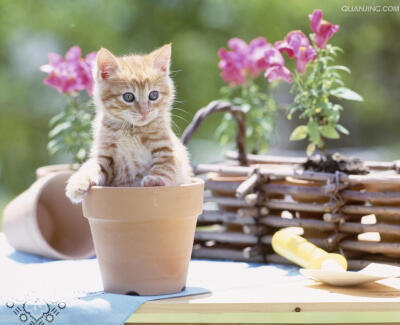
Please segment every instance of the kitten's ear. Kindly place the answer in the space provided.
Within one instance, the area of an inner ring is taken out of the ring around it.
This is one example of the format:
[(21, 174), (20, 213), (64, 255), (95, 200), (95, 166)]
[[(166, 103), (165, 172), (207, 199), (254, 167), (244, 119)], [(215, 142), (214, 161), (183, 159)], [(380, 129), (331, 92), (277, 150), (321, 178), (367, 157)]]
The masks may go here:
[(114, 55), (108, 50), (104, 48), (102, 48), (98, 51), (97, 55), (97, 59), (98, 75), (104, 80), (110, 78), (115, 72), (118, 68), (118, 64), (116, 59)]
[(151, 53), (152, 59), (152, 63), (153, 67), (159, 70), (164, 73), (168, 74), (169, 72), (170, 63), (171, 57), (171, 44), (167, 44), (156, 50)]

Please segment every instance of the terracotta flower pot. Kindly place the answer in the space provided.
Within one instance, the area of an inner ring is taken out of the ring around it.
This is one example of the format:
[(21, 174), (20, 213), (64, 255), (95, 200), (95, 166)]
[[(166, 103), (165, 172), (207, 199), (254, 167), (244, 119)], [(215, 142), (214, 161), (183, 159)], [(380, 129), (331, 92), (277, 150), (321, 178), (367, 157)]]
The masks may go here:
[(204, 182), (198, 179), (193, 179), (192, 183), (179, 186), (167, 187), (93, 187), (83, 202), (83, 209), (84, 215), (89, 221), (100, 268), (105, 291), (118, 294), (136, 293), (140, 295), (153, 295), (175, 293), (181, 291), (185, 286), (188, 267), (191, 255), (197, 218), (202, 211), (204, 187)]
[(55, 165), (51, 165), (43, 166), (41, 167), (36, 170), (36, 178), (38, 179), (51, 173), (59, 172), (74, 171), (80, 168), (78, 164), (53, 164)]
[(27, 190), (21, 194), (6, 206), (3, 216), (3, 230), (10, 244), (16, 249), (25, 252), (39, 255), (50, 258), (63, 259), (70, 259), (87, 258), (95, 255), (89, 226), (87, 221), (83, 216), (81, 205), (73, 205), (65, 195), (65, 183), (71, 175), (72, 171), (64, 172), (53, 172), (41, 177)]

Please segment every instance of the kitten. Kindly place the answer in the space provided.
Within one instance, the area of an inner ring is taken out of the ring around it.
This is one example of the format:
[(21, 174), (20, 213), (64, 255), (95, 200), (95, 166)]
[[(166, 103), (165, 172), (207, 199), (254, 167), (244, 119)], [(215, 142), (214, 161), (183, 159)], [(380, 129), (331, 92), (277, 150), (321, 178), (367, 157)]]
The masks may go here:
[(190, 182), (191, 169), (186, 149), (171, 129), (170, 109), (174, 99), (174, 86), (169, 74), (171, 51), (171, 45), (168, 44), (146, 55), (130, 55), (116, 58), (109, 50), (102, 48), (97, 55), (97, 64), (94, 70), (94, 100), (96, 107), (96, 117), (94, 121), (94, 141), (92, 145), (91, 157), (69, 180), (66, 187), (66, 195), (75, 203), (81, 202), (89, 191), (90, 187), (95, 185), (108, 186), (171, 186)]

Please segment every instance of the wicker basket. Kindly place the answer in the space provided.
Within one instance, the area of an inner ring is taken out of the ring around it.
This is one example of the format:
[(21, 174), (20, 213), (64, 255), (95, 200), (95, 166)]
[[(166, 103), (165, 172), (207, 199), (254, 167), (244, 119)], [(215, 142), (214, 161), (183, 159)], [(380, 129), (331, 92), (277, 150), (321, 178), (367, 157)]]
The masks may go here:
[(301, 227), (306, 238), (320, 247), (331, 252), (339, 252), (347, 257), (350, 269), (360, 269), (372, 261), (397, 265), (400, 255), (400, 185), (400, 162), (365, 162), (370, 171), (368, 175), (350, 175), (339, 172), (335, 173), (325, 173), (304, 171), (299, 167), (306, 159), (302, 158), (250, 155), (246, 155), (244, 150), (245, 114), (238, 108), (222, 102), (213, 102), (198, 112), (182, 137), (185, 144), (203, 120), (213, 112), (230, 112), (238, 123), (237, 152), (227, 152), (227, 161), (217, 164), (203, 164), (195, 167), (195, 174), (206, 174), (206, 191), (204, 211), (198, 221), (193, 257), (225, 259), (244, 261), (286, 263), (286, 260), (273, 253), (270, 243), (273, 232), (284, 227)]

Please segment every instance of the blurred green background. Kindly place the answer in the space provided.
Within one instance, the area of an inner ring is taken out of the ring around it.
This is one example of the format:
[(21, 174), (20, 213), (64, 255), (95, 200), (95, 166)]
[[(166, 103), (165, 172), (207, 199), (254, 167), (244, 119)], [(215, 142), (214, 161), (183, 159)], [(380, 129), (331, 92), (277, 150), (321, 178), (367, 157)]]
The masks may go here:
[[(79, 45), (85, 54), (103, 46), (118, 54), (149, 51), (168, 42), (173, 42), (173, 61), (172, 68), (177, 89), (177, 106), (186, 112), (178, 111), (174, 120), (178, 125), (177, 132), (181, 133), (198, 109), (219, 96), (219, 88), (223, 85), (219, 75), (217, 49), (225, 46), (229, 38), (236, 36), (248, 41), (258, 36), (265, 36), (271, 43), (281, 39), (292, 29), (302, 29), (306, 34), (310, 33), (308, 15), (316, 8), (322, 9), (326, 19), (341, 26), (340, 30), (331, 41), (342, 47), (346, 52), (338, 57), (337, 63), (351, 67), (352, 75), (345, 77), (348, 86), (364, 96), (365, 103), (345, 103), (346, 109), (342, 118), (342, 124), (351, 131), (351, 135), (331, 144), (331, 148), (353, 153), (372, 159), (396, 159), (400, 151), (400, 97), (399, 93), (400, 85), (400, 12), (345, 12), (342, 6), (399, 5), (398, 1), (319, 1), (303, 0), (299, 1), (235, 0), (87, 0), (83, 1), (1, 0), (0, 5), (0, 212), (8, 200), (28, 187), (35, 178), (34, 172), (37, 167), (54, 163), (71, 161), (69, 156), (49, 157), (46, 148), (49, 118), (61, 110), (64, 103), (63, 99), (55, 90), (43, 85), (42, 81), (45, 75), (39, 71), (40, 65), (47, 63), (47, 52), (56, 52), (62, 54), (73, 45)], [(222, 151), (212, 135), (221, 116), (213, 116), (201, 127), (189, 147), (195, 162), (218, 159)], [(279, 139), (272, 149), (272, 153), (288, 150), (304, 150), (305, 143), (288, 143), (287, 138), (296, 121), (286, 122), (283, 110), (279, 122)], [(283, 87), (276, 95), (281, 102), (289, 102), (287, 87)]]

